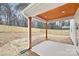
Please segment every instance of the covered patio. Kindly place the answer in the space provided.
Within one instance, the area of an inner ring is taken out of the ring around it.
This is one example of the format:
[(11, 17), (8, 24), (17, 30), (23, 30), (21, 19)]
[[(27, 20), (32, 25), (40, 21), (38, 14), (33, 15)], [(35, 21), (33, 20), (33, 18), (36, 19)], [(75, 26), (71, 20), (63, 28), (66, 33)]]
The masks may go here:
[[(28, 25), (29, 29), (28, 27), (29, 33), (28, 32), (29, 36), (29, 44), (28, 49), (32, 51), (41, 56), (45, 56), (48, 55), (46, 56), (61, 55), (67, 55), (65, 56), (74, 55), (78, 55), (78, 49), (77, 46), (78, 48), (77, 43), (78, 45), (77, 41), (78, 42), (76, 38), (76, 33), (75, 35), (76, 31), (75, 23), (72, 23), (75, 21), (71, 21), (74, 20), (76, 18), (75, 15), (79, 15), (75, 12), (79, 11), (78, 8), (79, 8), (79, 4), (77, 3), (41, 3), (43, 4), (39, 3), (33, 3), (35, 4), (31, 4), (24, 9), (22, 13), (24, 14), (24, 16), (28, 19), (28, 23), (29, 27)], [(53, 21), (62, 20), (60, 21), (65, 20), (67, 20), (65, 19), (71, 20), (70, 30), (70, 35), (72, 42), (73, 40), (74, 45), (65, 44), (63, 43), (53, 42), (48, 40), (48, 23)], [(31, 21), (32, 23), (32, 18), (35, 18), (39, 21), (41, 21), (45, 23), (45, 30), (46, 28), (45, 33), (45, 37), (46, 41), (44, 41), (41, 43), (39, 43), (39, 44), (32, 47), (32, 32), (31, 34), (32, 31), (31, 30), (32, 26)]]

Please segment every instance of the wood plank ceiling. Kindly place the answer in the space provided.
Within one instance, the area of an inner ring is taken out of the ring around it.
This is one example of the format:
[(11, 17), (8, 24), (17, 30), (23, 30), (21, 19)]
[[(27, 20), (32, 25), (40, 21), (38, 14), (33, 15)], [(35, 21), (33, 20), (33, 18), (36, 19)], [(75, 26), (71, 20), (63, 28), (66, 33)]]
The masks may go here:
[(48, 11), (38, 15), (36, 16), (39, 17), (47, 21), (61, 18), (72, 16), (74, 16), (77, 9), (78, 9), (79, 5), (79, 3), (68, 3), (66, 4), (61, 6), (54, 9)]

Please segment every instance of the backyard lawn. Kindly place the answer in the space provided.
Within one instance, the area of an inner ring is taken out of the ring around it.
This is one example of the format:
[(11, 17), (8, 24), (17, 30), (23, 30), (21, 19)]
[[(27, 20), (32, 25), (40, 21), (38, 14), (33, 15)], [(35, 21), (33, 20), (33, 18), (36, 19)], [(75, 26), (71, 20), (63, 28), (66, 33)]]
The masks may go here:
[[(27, 33), (28, 32), (28, 28), (22, 27), (11, 26), (1, 25), (0, 25), (0, 33), (22, 33), (26, 32)], [(50, 29), (49, 28), (48, 33), (52, 34), (61, 35), (69, 35), (69, 30), (60, 30), (54, 29)], [(45, 33), (45, 29), (33, 28), (32, 27), (32, 32), (35, 33), (36, 33), (40, 32)]]
[[(26, 27), (27, 28), (23, 27), (10, 26), (4, 25), (0, 25), (0, 46), (4, 45), (5, 44), (10, 41), (19, 39), (24, 38), (28, 38), (28, 28)], [(64, 37), (69, 37), (69, 30), (59, 30), (55, 29), (57, 30), (53, 29), (48, 29), (48, 34), (49, 38), (52, 37), (58, 37), (56, 38), (60, 37), (64, 38), (62, 37), (66, 38)], [(33, 28), (32, 29), (32, 37), (33, 35), (32, 39), (33, 37), (35, 41), (35, 38), (41, 37), (43, 39), (44, 38), (45, 40), (45, 29)], [(44, 37), (43, 38), (43, 36), (44, 36)]]
[[(0, 25), (0, 55), (16, 55), (17, 54), (22, 50), (28, 47), (28, 42), (27, 44), (28, 40), (28, 28), (23, 27), (9, 26), (4, 25)], [(69, 38), (69, 30), (61, 30), (49, 29), (48, 32), (48, 39), (59, 42), (66, 43), (72, 43), (70, 39)], [(45, 40), (45, 29), (33, 28), (32, 29), (32, 37), (33, 45), (36, 45), (37, 43), (43, 41), (41, 40)], [(4, 52), (2, 54), (2, 51), (6, 51)]]

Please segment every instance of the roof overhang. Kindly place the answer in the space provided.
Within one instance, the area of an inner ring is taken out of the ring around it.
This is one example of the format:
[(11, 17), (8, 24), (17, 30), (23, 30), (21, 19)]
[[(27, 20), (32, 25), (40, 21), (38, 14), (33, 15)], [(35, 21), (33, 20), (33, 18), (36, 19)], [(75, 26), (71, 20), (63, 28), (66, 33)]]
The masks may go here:
[(51, 21), (54, 20), (52, 21), (57, 20), (62, 19), (60, 20), (67, 18), (71, 18), (75, 15), (77, 8), (78, 10), (79, 4), (77, 3), (35, 3), (31, 4), (22, 11), (22, 13), (23, 13), (25, 17), (33, 17), (43, 21)]
[(29, 16), (34, 17), (39, 14), (43, 13), (47, 11), (58, 7), (64, 5), (64, 3), (33, 3), (28, 6), (22, 11), (25, 16), (29, 17), (31, 17)]

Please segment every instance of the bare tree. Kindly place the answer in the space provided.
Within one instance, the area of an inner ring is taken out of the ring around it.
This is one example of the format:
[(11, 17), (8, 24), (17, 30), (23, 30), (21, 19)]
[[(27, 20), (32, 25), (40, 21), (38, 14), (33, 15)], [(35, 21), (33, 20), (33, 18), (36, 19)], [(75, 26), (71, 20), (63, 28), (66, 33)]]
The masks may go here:
[(9, 24), (9, 22), (11, 14), (11, 10), (9, 4), (5, 3), (0, 3), (0, 9), (1, 13), (0, 11), (0, 16), (4, 17), (1, 19), (5, 18), (6, 24), (10, 25)]

